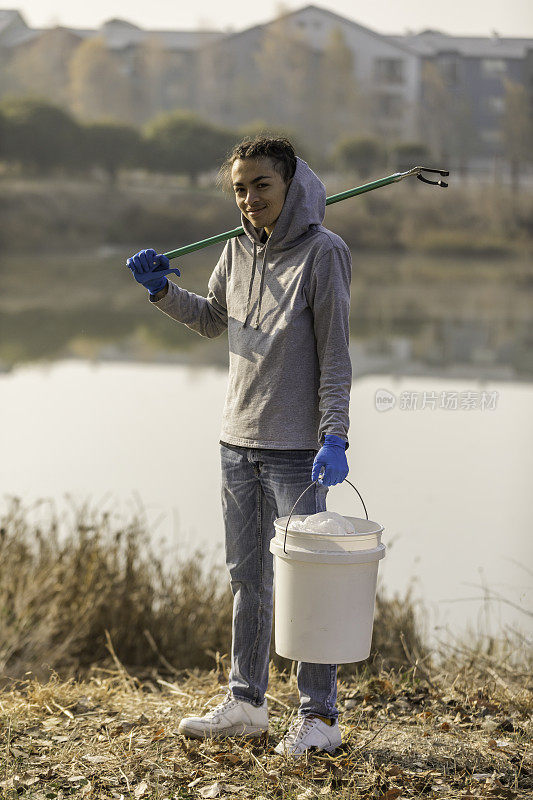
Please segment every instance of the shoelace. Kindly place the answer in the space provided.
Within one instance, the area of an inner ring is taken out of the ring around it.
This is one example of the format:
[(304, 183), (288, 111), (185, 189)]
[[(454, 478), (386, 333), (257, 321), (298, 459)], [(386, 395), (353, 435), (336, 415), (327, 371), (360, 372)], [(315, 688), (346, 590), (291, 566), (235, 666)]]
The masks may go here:
[(314, 725), (314, 720), (305, 716), (302, 717), (298, 716), (292, 722), (287, 733), (285, 738), (292, 744), (296, 743), (305, 736)]
[(208, 712), (205, 716), (211, 719), (215, 719), (219, 715), (226, 710), (235, 703), (237, 702), (230, 692), (227, 692), (223, 701), (216, 706)]

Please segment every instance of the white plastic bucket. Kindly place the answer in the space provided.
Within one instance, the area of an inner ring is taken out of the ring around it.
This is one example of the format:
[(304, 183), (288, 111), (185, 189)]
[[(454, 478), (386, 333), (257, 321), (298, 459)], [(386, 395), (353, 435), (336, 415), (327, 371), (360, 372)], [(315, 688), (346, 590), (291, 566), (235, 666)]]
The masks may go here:
[(334, 664), (357, 662), (366, 659), (370, 654), (379, 559), (385, 556), (385, 545), (381, 543), (382, 526), (370, 520), (347, 516), (355, 529), (355, 533), (345, 535), (291, 531), (290, 520), (304, 519), (310, 514), (296, 515), (275, 519), (275, 535), (269, 544), (274, 557), (275, 595), (275, 650), (281, 656), (297, 661)]

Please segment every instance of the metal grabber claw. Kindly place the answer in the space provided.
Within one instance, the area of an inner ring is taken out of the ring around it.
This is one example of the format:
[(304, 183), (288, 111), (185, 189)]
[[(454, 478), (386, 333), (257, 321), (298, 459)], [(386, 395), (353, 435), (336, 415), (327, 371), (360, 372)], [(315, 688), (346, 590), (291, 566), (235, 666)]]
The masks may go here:
[(422, 175), (421, 172), (427, 172), (440, 174), (442, 176), (448, 176), (450, 171), (443, 170), (420, 167), (415, 168), (420, 171), (417, 172), (417, 178), (422, 181), (428, 184), (440, 186), (444, 188), (448, 187), (448, 183), (440, 180), (436, 181), (429, 180)]

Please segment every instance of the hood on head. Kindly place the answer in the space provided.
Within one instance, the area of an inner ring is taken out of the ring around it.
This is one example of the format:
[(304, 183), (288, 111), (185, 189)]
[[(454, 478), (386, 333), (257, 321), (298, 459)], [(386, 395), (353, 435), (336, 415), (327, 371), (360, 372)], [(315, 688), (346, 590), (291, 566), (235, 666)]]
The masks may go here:
[[(296, 156), (296, 169), (287, 193), (281, 213), (268, 240), (268, 249), (285, 249), (307, 232), (311, 226), (322, 224), (325, 215), (326, 205), (326, 191), (325, 186), (304, 160)], [(252, 243), (260, 244), (260, 235), (263, 229), (256, 230), (253, 225), (241, 211), (241, 222), (245, 232)]]

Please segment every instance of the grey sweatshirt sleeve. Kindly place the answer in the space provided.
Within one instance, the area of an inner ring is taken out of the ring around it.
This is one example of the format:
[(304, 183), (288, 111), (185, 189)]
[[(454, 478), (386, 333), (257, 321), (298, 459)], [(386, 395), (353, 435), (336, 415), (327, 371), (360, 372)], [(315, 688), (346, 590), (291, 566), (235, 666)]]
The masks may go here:
[(155, 302), (151, 300), (152, 304), (172, 318), (184, 324), (190, 329), (207, 338), (214, 338), (222, 334), (227, 328), (228, 323), (226, 295), (226, 254), (227, 248), (225, 247), (216, 266), (208, 282), (208, 293), (207, 298), (187, 291), (169, 280), (168, 293), (160, 300)]
[(346, 440), (346, 449), (348, 448), (349, 404), (352, 379), (352, 367), (349, 352), (349, 328), (350, 296), (352, 269), (351, 255), (347, 245), (334, 245), (319, 257), (312, 270), (309, 287), (309, 303), (313, 312), (317, 351), (320, 368), (319, 398), (320, 420), (318, 436), (320, 445), (324, 444), (325, 434), (334, 434)]

